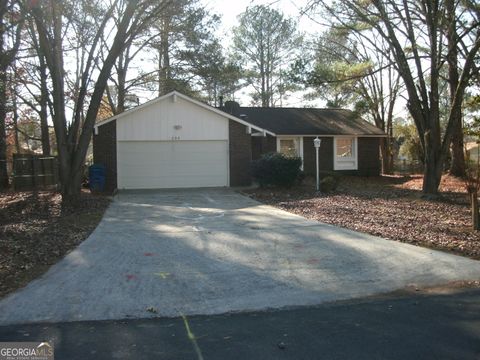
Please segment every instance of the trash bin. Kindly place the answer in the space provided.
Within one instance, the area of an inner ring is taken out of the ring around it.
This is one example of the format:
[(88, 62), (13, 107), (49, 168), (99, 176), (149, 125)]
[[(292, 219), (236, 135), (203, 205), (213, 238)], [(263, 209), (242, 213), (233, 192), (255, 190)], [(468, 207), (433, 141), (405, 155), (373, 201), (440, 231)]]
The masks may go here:
[(94, 164), (89, 167), (89, 187), (92, 193), (93, 192), (103, 192), (105, 188), (105, 168), (103, 165), (99, 164)]

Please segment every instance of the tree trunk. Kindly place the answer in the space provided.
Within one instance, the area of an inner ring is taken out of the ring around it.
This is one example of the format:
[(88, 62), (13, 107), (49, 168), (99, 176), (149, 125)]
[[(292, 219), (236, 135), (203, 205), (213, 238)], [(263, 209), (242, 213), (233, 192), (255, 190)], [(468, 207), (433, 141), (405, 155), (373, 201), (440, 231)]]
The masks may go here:
[(472, 225), (472, 229), (475, 230), (479, 230), (479, 219), (478, 198), (478, 194), (475, 190), (470, 193), (471, 207)]
[(6, 99), (7, 77), (6, 70), (2, 69), (0, 72), (0, 190), (8, 188), (9, 183), (8, 178), (6, 152), (7, 148), (6, 137), (6, 128), (5, 124), (7, 111), (6, 110)]
[(159, 60), (160, 64), (159, 75), (159, 96), (167, 94), (170, 90), (170, 82), (171, 74), (170, 69), (169, 36), (170, 28), (168, 15), (165, 15), (162, 21), (161, 37), (160, 42)]
[(81, 186), (83, 174), (83, 167), (75, 172), (76, 173), (71, 173), (72, 169), (69, 165), (68, 168), (60, 168), (60, 172), (64, 174), (69, 173), (71, 174), (68, 181), (64, 181), (61, 183), (62, 209), (70, 208), (75, 206), (79, 203), (80, 199), (81, 191)]
[(451, 150), (451, 158), (452, 156), (451, 165), (449, 171), (450, 174), (454, 176), (461, 177), (465, 177), (465, 161), (464, 150), (463, 133), (463, 129), (461, 123), (461, 116), (459, 120), (454, 121), (458, 121), (460, 125), (455, 125), (454, 131), (452, 135)]
[(439, 175), (437, 170), (435, 166), (430, 162), (425, 165), (423, 183), (423, 192), (427, 197), (432, 196), (438, 196), (438, 190), (440, 183), (441, 179), (441, 175)]
[(425, 196), (429, 197), (431, 196), (436, 197), (438, 194), (439, 187), (441, 180), (443, 169), (444, 160), (440, 153), (438, 149), (439, 144), (433, 144), (430, 139), (426, 139), (428, 146), (427, 144), (425, 151), (424, 174), (423, 183), (423, 187), (422, 189)]
[[(453, 104), (459, 81), (458, 56), (458, 52), (457, 48), (458, 44), (458, 40), (455, 9), (455, 0), (446, 0), (445, 5), (447, 13), (448, 23), (447, 37), (448, 43), (448, 55), (447, 53), (448, 70), (449, 80), (448, 78), (450, 97), (450, 103)], [(452, 111), (451, 117), (454, 124), (452, 132), (451, 145), (451, 153), (452, 159), (450, 169), (450, 174), (456, 176), (461, 177), (465, 177), (465, 161), (463, 143), (463, 135), (462, 112), (460, 107), (455, 107)]]
[(13, 129), (14, 133), (15, 149), (16, 153), (20, 155), (21, 151), (19, 140), (18, 118), (18, 106), (16, 96), (16, 91), (15, 87), (13, 87), (12, 96), (13, 116)]
[(40, 65), (39, 69), (40, 73), (41, 88), (40, 103), (40, 110), (39, 115), (40, 119), (41, 135), (42, 151), (43, 155), (48, 156), (51, 154), (50, 139), (49, 129), (48, 122), (48, 96), (47, 73), (47, 67), (43, 55), (39, 54)]
[(380, 149), (382, 164), (381, 162), (382, 168), (382, 174), (391, 174), (392, 170), (390, 160), (389, 142), (387, 138), (382, 138), (380, 142)]
[(125, 103), (126, 91), (125, 87), (126, 83), (126, 67), (123, 66), (123, 58), (124, 54), (121, 54), (118, 61), (118, 72), (117, 79), (118, 83), (117, 94), (117, 113), (121, 113), (125, 111)]

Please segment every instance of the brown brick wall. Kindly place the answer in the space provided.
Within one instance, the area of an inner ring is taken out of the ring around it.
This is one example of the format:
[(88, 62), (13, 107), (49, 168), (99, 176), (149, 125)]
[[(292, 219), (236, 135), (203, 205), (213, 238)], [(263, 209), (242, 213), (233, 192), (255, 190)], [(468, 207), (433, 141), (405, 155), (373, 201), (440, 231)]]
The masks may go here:
[(252, 148), (251, 135), (247, 133), (247, 127), (229, 119), (229, 134), (230, 178), (230, 186), (247, 186), (251, 184), (251, 171), (250, 171), (252, 156)]
[(380, 156), (379, 152), (380, 138), (371, 137), (365, 138), (360, 137), (358, 140), (358, 175), (365, 176), (377, 176), (380, 174), (381, 168)]
[[(322, 141), (319, 150), (319, 168), (320, 172), (329, 172), (333, 171), (333, 137), (319, 137)], [(304, 149), (303, 147), (304, 157), (304, 171), (306, 175), (315, 175), (316, 171), (315, 158), (315, 149), (313, 143), (314, 137), (304, 137), (303, 140)]]
[[(360, 137), (357, 139), (358, 143), (358, 170), (341, 170), (336, 172), (340, 174), (349, 175), (374, 176), (379, 176), (381, 167), (379, 153), (379, 138), (364, 138)], [(320, 172), (333, 172), (333, 137), (323, 137), (319, 152), (319, 158)], [(313, 145), (313, 141), (314, 137), (304, 137), (304, 171), (306, 175), (315, 175), (315, 149)]]
[(252, 145), (252, 159), (255, 160), (260, 159), (261, 155), (272, 152), (276, 152), (276, 137), (268, 135), (265, 137), (261, 136), (255, 137), (251, 137)]
[[(381, 167), (379, 152), (379, 138), (366, 138), (358, 137), (358, 170), (344, 170), (338, 171), (339, 174), (369, 176), (379, 176)], [(322, 141), (319, 151), (319, 160), (320, 172), (333, 172), (333, 144), (334, 142), (333, 137), (319, 137)], [(263, 154), (270, 152), (276, 151), (276, 137), (267, 136), (266, 138), (256, 137), (252, 137), (252, 155), (254, 160), (259, 158)], [(313, 143), (314, 137), (303, 137), (304, 169), (305, 175), (315, 175), (316, 168), (315, 165), (315, 149)]]
[(93, 155), (95, 164), (101, 164), (105, 166), (106, 173), (105, 186), (105, 192), (112, 193), (117, 187), (117, 163), (116, 134), (116, 119), (106, 124), (98, 127), (98, 135), (93, 135)]

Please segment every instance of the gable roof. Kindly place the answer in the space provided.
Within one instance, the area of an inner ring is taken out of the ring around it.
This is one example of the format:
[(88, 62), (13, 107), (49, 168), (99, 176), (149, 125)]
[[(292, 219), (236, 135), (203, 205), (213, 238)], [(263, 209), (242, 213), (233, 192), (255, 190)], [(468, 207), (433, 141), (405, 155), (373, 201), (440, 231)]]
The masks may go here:
[(358, 116), (352, 111), (344, 109), (293, 108), (273, 108), (251, 107), (239, 107), (237, 110), (240, 118), (254, 125), (268, 130), (278, 135), (343, 135), (376, 136), (381, 137), (386, 135), (382, 130)]
[(108, 123), (114, 120), (120, 119), (128, 115), (140, 110), (154, 105), (158, 103), (167, 98), (176, 96), (199, 106), (205, 109), (213, 112), (224, 117), (242, 124), (257, 131), (275, 136), (276, 134), (268, 130), (246, 121), (232, 114), (225, 112), (220, 109), (214, 107), (185, 95), (176, 91), (172, 91), (172, 92), (149, 101), (138, 106), (125, 111), (119, 114), (113, 116), (107, 119), (98, 122), (93, 126), (97, 129), (98, 127)]

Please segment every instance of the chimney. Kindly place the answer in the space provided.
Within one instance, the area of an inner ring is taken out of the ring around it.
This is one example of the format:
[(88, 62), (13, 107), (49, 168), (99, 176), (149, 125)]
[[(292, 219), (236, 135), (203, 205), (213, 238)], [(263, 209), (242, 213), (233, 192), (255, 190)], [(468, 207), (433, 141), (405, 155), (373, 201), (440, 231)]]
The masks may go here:
[(225, 111), (235, 116), (239, 116), (240, 114), (240, 106), (237, 102), (233, 101), (226, 101), (225, 104)]

